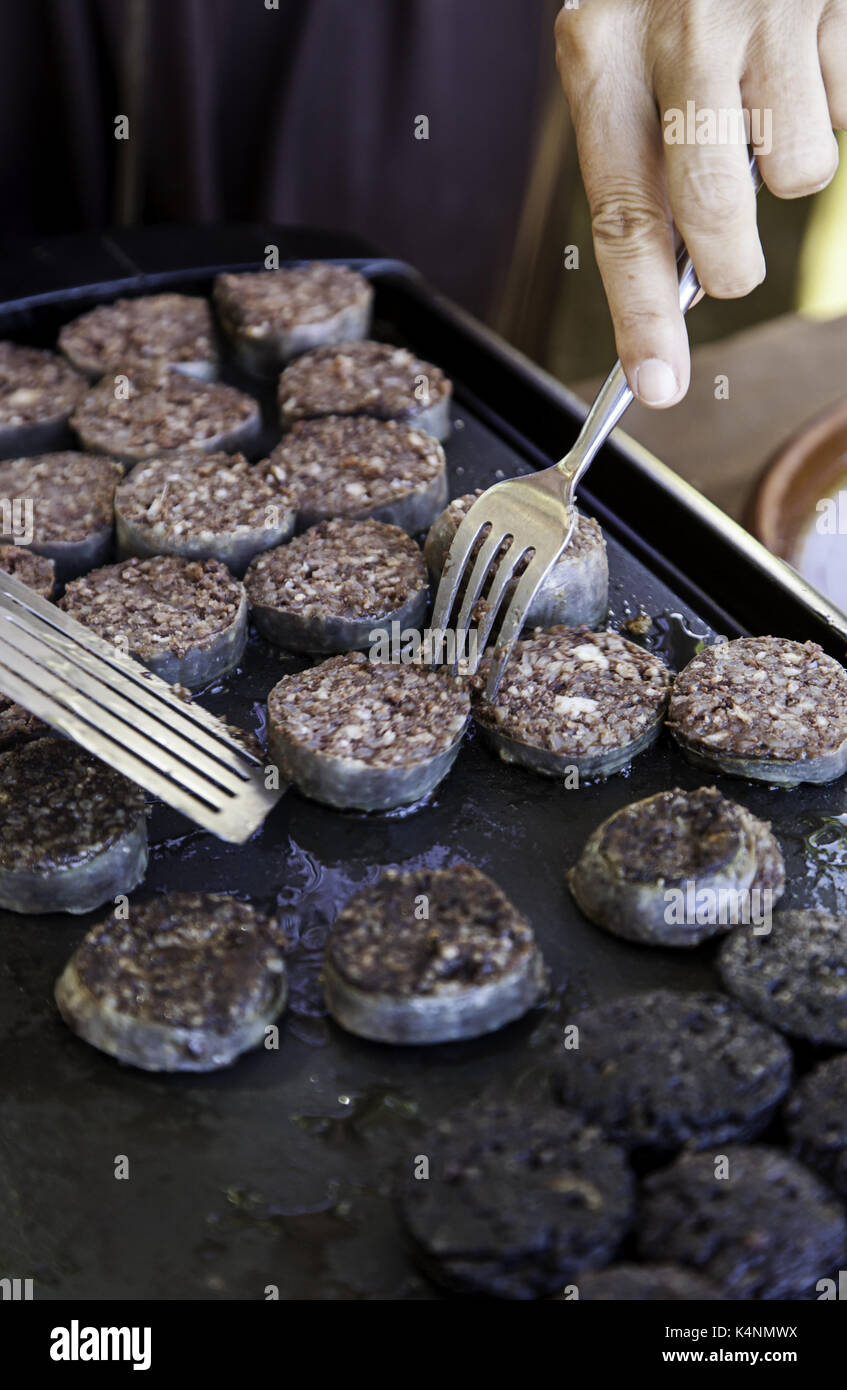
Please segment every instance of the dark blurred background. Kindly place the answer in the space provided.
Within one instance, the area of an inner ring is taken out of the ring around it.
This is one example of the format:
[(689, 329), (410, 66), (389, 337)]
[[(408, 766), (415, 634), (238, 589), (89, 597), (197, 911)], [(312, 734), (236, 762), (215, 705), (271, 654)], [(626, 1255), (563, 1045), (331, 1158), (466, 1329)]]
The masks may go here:
[[(590, 226), (555, 66), (552, 28), (559, 0), (24, 0), (2, 0), (3, 40), (0, 50), (0, 181), (2, 232), (18, 236), (156, 223), (271, 220), (355, 232), (389, 254), (411, 261), (433, 282), (568, 382), (605, 370), (615, 356), (610, 326), (591, 247)], [(703, 343), (794, 307), (800, 254), (813, 202), (781, 203), (765, 195), (760, 212), (770, 276), (764, 286), (743, 302), (704, 304), (690, 323), (695, 341)], [(579, 247), (579, 272), (563, 268), (565, 246)], [(116, 119), (127, 117), (129, 139), (116, 139)], [(422, 116), (428, 121), (428, 139), (416, 138)]]
[[(279, 0), (276, 9), (259, 0), (5, 0), (1, 74), (3, 217), (6, 229), (27, 233), (158, 222), (275, 220), (351, 231), (420, 266), (432, 279), (483, 314), (509, 265), (543, 101), (553, 73), (552, 25), (557, 5), (544, 0)], [(130, 139), (115, 139), (115, 116), (127, 115)], [(429, 122), (429, 139), (416, 139), (415, 122), (423, 114)]]

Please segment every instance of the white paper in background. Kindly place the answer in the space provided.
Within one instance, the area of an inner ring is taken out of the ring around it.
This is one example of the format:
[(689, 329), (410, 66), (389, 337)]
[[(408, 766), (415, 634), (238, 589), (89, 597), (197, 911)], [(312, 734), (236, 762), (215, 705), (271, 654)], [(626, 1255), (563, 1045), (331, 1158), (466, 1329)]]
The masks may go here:
[(843, 612), (847, 613), (847, 478), (843, 485), (834, 495), (836, 522), (835, 532), (819, 529), (824, 520), (818, 514), (810, 524), (797, 546), (795, 566), (803, 577), (839, 607)]

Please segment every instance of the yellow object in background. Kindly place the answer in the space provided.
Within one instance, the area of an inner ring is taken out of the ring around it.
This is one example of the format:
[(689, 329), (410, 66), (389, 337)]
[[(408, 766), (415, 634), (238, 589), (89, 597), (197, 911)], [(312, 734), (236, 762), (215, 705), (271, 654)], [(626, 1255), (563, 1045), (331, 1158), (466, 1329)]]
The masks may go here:
[(847, 313), (847, 222), (847, 134), (839, 131), (838, 138), (841, 162), (832, 183), (816, 196), (801, 249), (798, 274), (797, 311), (810, 318), (830, 319)]

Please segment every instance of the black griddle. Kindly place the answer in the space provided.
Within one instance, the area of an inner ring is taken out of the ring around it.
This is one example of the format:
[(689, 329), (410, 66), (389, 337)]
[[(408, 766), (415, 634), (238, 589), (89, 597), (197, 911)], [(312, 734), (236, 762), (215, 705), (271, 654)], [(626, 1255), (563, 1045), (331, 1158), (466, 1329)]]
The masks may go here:
[[(0, 1104), (0, 1275), (33, 1279), (37, 1299), (263, 1300), (273, 1285), (283, 1300), (390, 1300), (439, 1298), (408, 1258), (390, 1198), (392, 1169), (432, 1150), (434, 1122), (444, 1110), (490, 1095), (513, 1095), (529, 1106), (545, 1097), (566, 1022), (585, 1003), (658, 986), (686, 990), (716, 986), (713, 945), (688, 953), (642, 948), (611, 938), (582, 919), (565, 888), (565, 874), (591, 829), (619, 806), (663, 789), (712, 783), (774, 824), (789, 865), (785, 906), (817, 905), (847, 911), (847, 786), (774, 790), (751, 782), (701, 775), (684, 762), (666, 736), (623, 775), (575, 789), (500, 763), (473, 733), (447, 779), (422, 808), (374, 816), (330, 811), (289, 792), (247, 846), (226, 846), (157, 802), (150, 809), (151, 860), (143, 894), (179, 889), (233, 892), (281, 916), (290, 939), (291, 996), (277, 1051), (254, 1051), (223, 1072), (202, 1076), (157, 1076), (117, 1064), (80, 1041), (61, 1023), (52, 1001), (52, 983), (95, 918), (0, 916), (0, 1027), (3, 1083)], [(457, 384), (453, 432), (447, 446), (452, 496), (549, 463), (569, 449), (585, 409), (561, 387), (427, 287), (410, 267), (371, 255), (361, 244), (324, 233), (261, 227), (126, 232), (110, 238), (69, 238), (12, 249), (0, 271), (0, 336), (51, 347), (61, 324), (96, 303), (168, 287), (206, 293), (221, 269), (259, 269), (268, 244), (277, 244), (283, 260), (329, 256), (358, 266), (377, 286), (375, 336), (406, 343), (444, 368)], [(443, 866), (468, 858), (496, 879), (533, 923), (553, 978), (553, 1000), (490, 1038), (423, 1049), (372, 1045), (340, 1031), (324, 1014), (317, 975), (328, 926), (346, 897), (388, 867)], [(845, 654), (847, 620), (702, 498), (637, 447), (617, 436), (593, 464), (580, 503), (603, 523), (610, 547), (612, 627), (645, 610), (655, 621), (644, 641), (679, 668), (699, 641), (759, 632), (815, 640), (840, 659)], [(198, 697), (208, 708), (261, 735), (267, 691), (293, 664), (252, 634), (242, 669)], [(270, 387), (262, 391), (268, 448), (276, 439)], [(121, 1155), (129, 1160), (129, 1180), (113, 1176)], [(256, 392), (256, 383), (230, 371), (225, 378)], [(809, 1049), (797, 1053), (801, 1069), (813, 1060)]]

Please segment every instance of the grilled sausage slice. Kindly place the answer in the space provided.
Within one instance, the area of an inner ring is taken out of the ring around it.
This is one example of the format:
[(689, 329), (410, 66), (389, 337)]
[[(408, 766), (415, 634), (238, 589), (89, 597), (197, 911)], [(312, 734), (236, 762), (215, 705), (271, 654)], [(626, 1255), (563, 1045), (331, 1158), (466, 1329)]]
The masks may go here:
[(799, 643), (775, 637), (742, 638), (708, 647), (693, 658), (677, 677), (668, 714), (668, 728), (688, 759), (696, 765), (779, 785), (792, 785), (803, 782), (826, 783), (847, 772), (847, 670), (813, 642)]
[(115, 500), (118, 558), (172, 554), (188, 559), (218, 559), (240, 577), (255, 556), (289, 539), (294, 530), (295, 512), (262, 466), (249, 464), (243, 456), (220, 453), (178, 453), (140, 463), (118, 487)]
[(414, 803), (427, 796), (448, 772), (457, 755), (468, 721), (469, 697), (461, 681), (442, 670), (411, 664), (371, 661), (359, 652), (333, 657), (304, 672), (283, 677), (268, 696), (268, 742), (271, 756), (283, 774), (305, 795), (335, 807), (377, 811)]
[(370, 328), (374, 289), (363, 276), (344, 266), (318, 262), (309, 265), (255, 273), (221, 274), (216, 278), (213, 295), (219, 321), (241, 368), (259, 375), (271, 374), (292, 358), (319, 347), (365, 338)]
[(581, 1270), (605, 1266), (614, 1255), (633, 1221), (634, 1183), (622, 1152), (575, 1114), (547, 1106), (526, 1106), (515, 1100), (479, 1104), (443, 1117), (434, 1125), (427, 1153), (432, 1167), (424, 1181), (411, 1163), (398, 1182), (401, 1217), (422, 1269), (442, 1286), (474, 1295), (512, 1300), (539, 1299), (559, 1291)]
[(600, 1126), (609, 1137), (631, 1149), (644, 1151), (654, 1157), (687, 1146), (699, 1148), (755, 1137), (766, 1128), (792, 1082), (792, 1054), (779, 1033), (754, 1019), (723, 993), (657, 991), (614, 999), (574, 1014), (573, 1035), (579, 1046), (560, 1049), (558, 1071), (563, 1102)]
[[(746, 808), (726, 799), (714, 787), (685, 791), (677, 788), (628, 805), (610, 816), (593, 832), (568, 877), (571, 892), (583, 912), (596, 924), (625, 939), (659, 945), (693, 947), (744, 919), (749, 923), (757, 901), (766, 902), (768, 911), (785, 890), (785, 870), (782, 854), (768, 824), (754, 817)], [(669, 889), (683, 902), (684, 912), (673, 911)], [(714, 914), (697, 909), (698, 894), (700, 903), (714, 903)]]
[(123, 475), (121, 464), (112, 459), (71, 450), (29, 458), (19, 458), (0, 463), (0, 497), (28, 499), (32, 507), (32, 538), (26, 541), (27, 547), (55, 562), (57, 582), (63, 583), (107, 562), (112, 556), (114, 537), (114, 499), (116, 486)]
[(556, 627), (518, 641), (507, 663), (495, 701), (486, 701), (484, 693), (492, 656), (484, 656), (472, 684), (474, 691), (474, 716), (485, 737), (505, 761), (517, 763), (548, 776), (562, 775), (568, 768), (576, 768), (580, 777), (608, 776), (621, 770), (655, 741), (661, 731), (670, 685), (670, 672), (659, 658), (614, 632)]
[(43, 737), (0, 755), (0, 906), (19, 913), (87, 912), (114, 897), (131, 891), (143, 879), (147, 862), (147, 839), (144, 795), (139, 788), (77, 745), (63, 739)]
[(257, 400), (223, 383), (194, 380), (167, 366), (140, 368), (130, 367), (102, 378), (75, 410), (70, 423), (85, 450), (94, 453), (105, 453), (131, 467), (136, 463), (174, 450), (228, 451), (251, 450), (261, 430), (261, 415)]
[(844, 1212), (830, 1190), (799, 1162), (768, 1146), (730, 1144), (722, 1151), (723, 1171), (716, 1182), (714, 1153), (683, 1153), (669, 1166), (647, 1178), (642, 1190), (637, 1232), (638, 1252), (647, 1260), (672, 1260), (693, 1269), (718, 1286), (726, 1300), (814, 1300), (818, 1281), (843, 1262), (847, 1233)]
[(76, 619), (171, 683), (194, 688), (209, 683), (239, 664), (247, 640), (247, 600), (243, 585), (218, 560), (188, 561), (176, 556), (158, 556), (144, 560), (133, 558), (94, 571), (68, 585), (59, 606)]
[(770, 933), (756, 935), (745, 931), (731, 934), (722, 945), (717, 966), (726, 989), (753, 1013), (790, 1035), (801, 1037), (815, 1044), (847, 1048), (847, 918), (818, 909), (794, 909), (776, 913)]
[(429, 603), (427, 574), (421, 551), (411, 538), (399, 528), (369, 519), (358, 521), (338, 519), (321, 522), (287, 544), (255, 558), (244, 579), (253, 621), (262, 635), (286, 650), (320, 653), (335, 653), (369, 647), (383, 633), (422, 628)]
[(56, 984), (55, 997), (64, 1021), (89, 1044), (125, 1062), (150, 1071), (207, 1071), (229, 1065), (238, 1055), (262, 1043), (267, 1028), (285, 1008), (287, 989), (283, 936), (277, 923), (236, 898), (224, 894), (176, 893), (129, 905), (127, 917), (108, 916), (96, 925), (81, 942)]
[(98, 306), (63, 326), (58, 341), (60, 349), (75, 368), (94, 381), (108, 371), (165, 363), (189, 376), (212, 381), (217, 375), (219, 362), (214, 323), (208, 301), (200, 297), (171, 293), (164, 293), (132, 299), (118, 299), (112, 303)]
[(355, 894), (335, 920), (327, 943), (322, 974), (324, 993), (330, 1013), (341, 1026), (362, 1037), (392, 1043), (421, 1044), (473, 1037), (492, 1032), (526, 1013), (545, 991), (545, 969), (530, 925), (492, 880), (468, 863), (458, 863), (446, 869), (385, 873), (378, 883)]
[(394, 420), (426, 432), (442, 441), (449, 433), (452, 384), (439, 368), (418, 358), (407, 349), (371, 340), (363, 340), (324, 347), (305, 354), (287, 368), (280, 377), (278, 395), (283, 428), (290, 428), (296, 421), (334, 415), (370, 416), (380, 420)]
[(49, 351), (22, 346), (11, 342), (0, 342), (0, 458), (37, 453), (62, 446), (67, 440), (69, 418), (85, 393), (87, 380), (63, 359)]
[(359, 519), (369, 517), (400, 527), (413, 535), (428, 527), (447, 499), (446, 459), (441, 445), (423, 432), (392, 422), (333, 416), (296, 425), (271, 454), (269, 461), (271, 473), (296, 508), (301, 531), (319, 521), (340, 516)]

